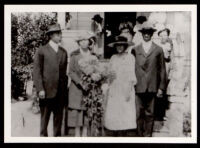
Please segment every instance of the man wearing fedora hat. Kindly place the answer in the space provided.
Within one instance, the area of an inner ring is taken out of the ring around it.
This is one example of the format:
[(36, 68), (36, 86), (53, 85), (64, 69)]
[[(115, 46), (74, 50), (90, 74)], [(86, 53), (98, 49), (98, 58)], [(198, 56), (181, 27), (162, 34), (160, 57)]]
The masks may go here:
[(59, 46), (59, 42), (60, 43), (62, 38), (61, 29), (59, 24), (54, 24), (49, 26), (47, 33), (50, 39), (48, 43), (38, 49), (35, 55), (34, 61), (34, 65), (33, 78), (36, 89), (38, 93), (41, 113), (40, 136), (48, 136), (48, 134), (47, 129), (51, 113), (52, 111), (54, 115), (53, 120), (53, 125), (54, 127), (53, 132), (54, 136), (61, 136), (61, 129), (63, 114), (63, 110), (67, 101), (67, 89), (68, 79), (66, 75), (67, 67), (67, 58), (68, 58), (66, 50)]
[(135, 47), (132, 51), (136, 58), (136, 75), (138, 82), (136, 86), (136, 99), (137, 121), (137, 126), (138, 136), (150, 137), (152, 136), (152, 132), (154, 120), (154, 106), (155, 98), (157, 97), (161, 98), (166, 87), (166, 72), (163, 49), (153, 42), (152, 43), (152, 39), (153, 33), (157, 30), (153, 28), (153, 26), (148, 22), (144, 22), (142, 25), (140, 30), (139, 30), (142, 34), (143, 39), (142, 43)]

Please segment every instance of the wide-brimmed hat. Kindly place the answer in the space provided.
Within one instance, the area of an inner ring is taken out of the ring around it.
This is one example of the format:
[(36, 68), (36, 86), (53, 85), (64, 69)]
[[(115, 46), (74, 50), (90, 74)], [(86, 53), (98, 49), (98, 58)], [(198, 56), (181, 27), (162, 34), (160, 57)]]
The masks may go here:
[(152, 32), (152, 33), (156, 31), (157, 31), (153, 26), (153, 24), (149, 22), (145, 22), (141, 25), (141, 29), (139, 30), (142, 34), (143, 33), (147, 31)]
[(97, 23), (101, 23), (103, 19), (99, 14), (95, 14), (97, 15), (93, 15), (95, 16), (91, 19), (93, 20), (99, 22)]
[(95, 34), (94, 33), (89, 31), (87, 31), (79, 33), (76, 39), (74, 40), (77, 42), (81, 41), (82, 40), (87, 40), (93, 38), (95, 38)]
[(114, 42), (108, 44), (109, 47), (113, 47), (117, 44), (131, 45), (135, 45), (134, 44), (133, 42), (128, 42), (127, 38), (123, 36), (116, 36)]
[(47, 30), (46, 34), (48, 34), (52, 32), (57, 32), (62, 31), (60, 24), (56, 23), (57, 24), (53, 24), (48, 26), (48, 30)]

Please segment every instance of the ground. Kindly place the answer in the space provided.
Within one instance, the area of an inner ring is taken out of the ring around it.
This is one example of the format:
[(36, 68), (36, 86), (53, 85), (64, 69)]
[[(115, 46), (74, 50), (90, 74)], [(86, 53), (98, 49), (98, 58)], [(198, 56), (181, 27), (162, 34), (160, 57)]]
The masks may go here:
[[(20, 101), (12, 103), (11, 112), (12, 117), (11, 122), (11, 132), (12, 130), (11, 136), (16, 137), (37, 137), (39, 136), (40, 120), (40, 114), (33, 114), (31, 109), (32, 101), (28, 100), (30, 101)], [(164, 132), (160, 132), (159, 130), (162, 126), (162, 122), (158, 121), (155, 121), (154, 128), (153, 136), (158, 137), (167, 137), (168, 135), (168, 133)], [(53, 136), (53, 127), (52, 116), (51, 116), (49, 124), (48, 131), (49, 136)], [(134, 137), (134, 134), (133, 135)]]

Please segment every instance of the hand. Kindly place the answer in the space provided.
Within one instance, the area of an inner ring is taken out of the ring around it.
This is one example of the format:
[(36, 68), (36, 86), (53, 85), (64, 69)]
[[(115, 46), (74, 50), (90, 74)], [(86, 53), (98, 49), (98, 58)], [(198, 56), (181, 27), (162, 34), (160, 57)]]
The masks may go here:
[(45, 97), (45, 91), (43, 90), (39, 92), (39, 97), (40, 99), (44, 99)]
[(84, 91), (88, 91), (88, 86), (84, 85), (83, 84), (82, 88)]
[(89, 89), (87, 85), (83, 85), (82, 82), (78, 85), (80, 85), (80, 89), (81, 89), (84, 96), (87, 96), (89, 92), (88, 89)]
[(157, 96), (158, 98), (162, 98), (163, 96), (163, 91), (160, 89), (158, 89)]
[(85, 91), (89, 90), (88, 89), (88, 87), (82, 84), (84, 83), (80, 82), (79, 85), (80, 89), (84, 90)]

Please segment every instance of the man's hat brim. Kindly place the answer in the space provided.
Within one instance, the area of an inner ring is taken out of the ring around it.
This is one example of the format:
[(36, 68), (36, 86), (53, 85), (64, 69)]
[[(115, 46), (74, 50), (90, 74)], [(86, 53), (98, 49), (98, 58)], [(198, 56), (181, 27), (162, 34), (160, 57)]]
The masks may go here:
[(143, 28), (138, 31), (142, 33), (145, 32), (149, 31), (152, 32), (156, 32), (157, 30), (153, 28)]
[(49, 30), (45, 33), (47, 34), (55, 32), (61, 32), (65, 29), (56, 29), (54, 30)]

